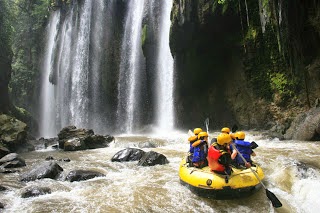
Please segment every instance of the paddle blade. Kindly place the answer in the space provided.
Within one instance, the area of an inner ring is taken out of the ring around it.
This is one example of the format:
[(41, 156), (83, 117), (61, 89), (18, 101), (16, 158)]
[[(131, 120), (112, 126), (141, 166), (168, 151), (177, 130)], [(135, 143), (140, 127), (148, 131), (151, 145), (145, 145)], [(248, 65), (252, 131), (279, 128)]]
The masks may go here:
[(194, 134), (189, 128), (188, 135), (191, 136), (189, 137), (194, 136)]
[(204, 123), (205, 123), (206, 128), (208, 129), (209, 123), (209, 118), (206, 118)]
[(266, 194), (269, 199), (272, 203), (273, 207), (277, 208), (282, 207), (282, 204), (278, 199), (272, 192), (267, 189), (266, 190)]

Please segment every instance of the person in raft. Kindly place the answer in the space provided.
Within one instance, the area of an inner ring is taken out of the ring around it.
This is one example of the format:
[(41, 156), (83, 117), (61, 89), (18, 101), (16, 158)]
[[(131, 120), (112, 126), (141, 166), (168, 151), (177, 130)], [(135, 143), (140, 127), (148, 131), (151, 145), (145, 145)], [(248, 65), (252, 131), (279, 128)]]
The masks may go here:
[(233, 161), (233, 164), (238, 168), (250, 168), (252, 165), (252, 161), (251, 156), (256, 156), (256, 154), (252, 149), (256, 148), (257, 146), (258, 145), (254, 142), (249, 142), (244, 140), (245, 138), (245, 133), (241, 131), (237, 132), (235, 134), (236, 140), (235, 138), (234, 144), (237, 149), (247, 162), (248, 163), (245, 163), (236, 150), (231, 147), (231, 151), (232, 151), (231, 157)]
[(189, 166), (192, 166), (192, 162), (194, 150), (194, 147), (191, 145), (198, 140), (198, 134), (203, 131), (202, 130), (201, 128), (195, 128), (193, 132), (194, 134), (194, 135), (189, 137), (188, 140), (190, 144), (188, 155), (187, 161), (189, 164)]
[(198, 140), (192, 144), (192, 146), (194, 149), (194, 151), (192, 161), (193, 166), (197, 167), (198, 168), (202, 168), (208, 165), (207, 163), (207, 159), (208, 145), (208, 136), (207, 132), (200, 132), (198, 135)]
[[(234, 138), (235, 140), (235, 137), (233, 133), (229, 133), (231, 132), (230, 128), (226, 127), (224, 127), (221, 129), (221, 133), (229, 134), (233, 140)], [(211, 143), (211, 145), (216, 142), (217, 142), (217, 138), (212, 138)]]
[(221, 174), (225, 174), (230, 175), (232, 171), (231, 166), (230, 168), (231, 160), (231, 152), (229, 148), (229, 144), (233, 141), (230, 135), (225, 133), (220, 133), (217, 138), (217, 142), (215, 142), (209, 147), (208, 154), (207, 158), (210, 169), (213, 172)]

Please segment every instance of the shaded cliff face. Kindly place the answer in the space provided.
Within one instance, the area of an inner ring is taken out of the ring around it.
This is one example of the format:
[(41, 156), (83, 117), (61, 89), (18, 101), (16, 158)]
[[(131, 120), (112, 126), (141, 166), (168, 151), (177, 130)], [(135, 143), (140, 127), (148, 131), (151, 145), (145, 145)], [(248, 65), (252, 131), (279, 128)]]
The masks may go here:
[(202, 125), (206, 117), (209, 117), (211, 121), (210, 128), (220, 128), (225, 125), (230, 126), (235, 123), (241, 123), (242, 126), (250, 127), (259, 125), (259, 122), (266, 117), (266, 113), (255, 115), (248, 111), (254, 111), (251, 96), (246, 84), (243, 72), (241, 57), (242, 53), (240, 42), (241, 38), (241, 27), (239, 18), (236, 12), (223, 14), (212, 12), (212, 2), (204, 1), (183, 1), (175, 0), (171, 16), (172, 20), (171, 39), (170, 45), (175, 60), (177, 77), (176, 88), (176, 95), (177, 99), (176, 103), (178, 120), (181, 122), (178, 126), (183, 126), (190, 127)]
[(6, 6), (4, 2), (0, 2), (0, 9), (1, 7), (0, 14), (0, 60), (0, 113), (7, 113), (9, 110), (10, 105), (8, 91), (8, 86), (11, 76), (11, 71), (12, 53), (10, 45), (10, 41), (9, 37), (10, 27), (7, 19), (8, 13), (6, 9)]
[(9, 110), (10, 103), (9, 100), (8, 89), (8, 85), (10, 80), (11, 72), (11, 61), (9, 57), (8, 59), (8, 54), (4, 55), (1, 54), (0, 57), (0, 71), (1, 69), (0, 76), (0, 113), (7, 113)]
[[(207, 1), (175, 0), (171, 16), (172, 24), (170, 46), (174, 56), (177, 76), (176, 89), (177, 100), (176, 104), (179, 126), (190, 127), (201, 125), (206, 117), (211, 118), (212, 128), (220, 128), (225, 125), (230, 126), (236, 122), (242, 128), (269, 128), (277, 123), (288, 123), (299, 113), (305, 110), (308, 105), (313, 106), (319, 90), (319, 31), (318, 14), (314, 8), (317, 8), (312, 1), (286, 3), (282, 1), (269, 1), (264, 7), (257, 1), (248, 1), (246, 6), (241, 0), (241, 10), (235, 2), (228, 5), (228, 9), (222, 12), (223, 5), (214, 5), (213, 1)], [(272, 78), (279, 73), (287, 78), (281, 79)], [(261, 12), (266, 12), (269, 17), (264, 16)]]

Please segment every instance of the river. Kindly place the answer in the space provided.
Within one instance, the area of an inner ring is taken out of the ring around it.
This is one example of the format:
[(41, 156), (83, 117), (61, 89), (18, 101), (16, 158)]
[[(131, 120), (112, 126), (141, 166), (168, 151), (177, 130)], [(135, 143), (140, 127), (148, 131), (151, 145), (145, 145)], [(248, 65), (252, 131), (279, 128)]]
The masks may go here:
[[(188, 150), (187, 131), (179, 131), (166, 135), (117, 135), (115, 141), (108, 148), (71, 152), (66, 152), (49, 148), (21, 154), (26, 161), (27, 166), (20, 169), (20, 173), (0, 174), (1, 185), (5, 186), (9, 189), (0, 193), (0, 201), (6, 205), (0, 212), (130, 212), (276, 212), (283, 213), (288, 212), (315, 213), (320, 211), (320, 163), (319, 159), (320, 153), (320, 142), (309, 142), (269, 140), (259, 132), (249, 131), (245, 140), (257, 142), (259, 146), (255, 151), (257, 156), (253, 157), (254, 161), (261, 165), (265, 174), (264, 182), (267, 188), (275, 194), (284, 206), (277, 209), (273, 208), (263, 189), (248, 198), (232, 200), (215, 200), (198, 197), (187, 188), (180, 184), (178, 174), (179, 162)], [(32, 165), (36, 165), (50, 155), (56, 159), (70, 158), (71, 162), (57, 162), (64, 170), (65, 175), (70, 171), (76, 169), (86, 169), (95, 170), (103, 173), (107, 176), (79, 182), (73, 182), (44, 179), (26, 183), (20, 183), (19, 178), (21, 173), (30, 169)], [(137, 162), (111, 162), (110, 160), (115, 153), (127, 147), (142, 147), (149, 142), (153, 144), (158, 148), (141, 148), (146, 151), (152, 150), (164, 154), (171, 163), (149, 167), (136, 166)], [(32, 185), (51, 187), (53, 193), (31, 198), (21, 198), (22, 188)], [(219, 132), (212, 132), (210, 136), (216, 136)]]

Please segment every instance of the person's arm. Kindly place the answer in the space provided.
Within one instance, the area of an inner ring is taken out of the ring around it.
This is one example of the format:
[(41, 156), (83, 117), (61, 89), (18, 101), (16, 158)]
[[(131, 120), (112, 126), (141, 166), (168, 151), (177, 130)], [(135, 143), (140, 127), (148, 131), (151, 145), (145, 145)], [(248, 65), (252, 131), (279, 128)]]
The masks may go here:
[(192, 147), (197, 147), (195, 146), (201, 145), (199, 144), (203, 141), (199, 140), (195, 142), (192, 144)]
[(237, 155), (237, 151), (235, 150), (234, 149), (231, 155), (231, 159), (234, 160), (235, 159)]

